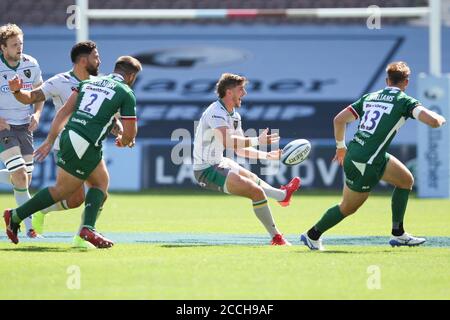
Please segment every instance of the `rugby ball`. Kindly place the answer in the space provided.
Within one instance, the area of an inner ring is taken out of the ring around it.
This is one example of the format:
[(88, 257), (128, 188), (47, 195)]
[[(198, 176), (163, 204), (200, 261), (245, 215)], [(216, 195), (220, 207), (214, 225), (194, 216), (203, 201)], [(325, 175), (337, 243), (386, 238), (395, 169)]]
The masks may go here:
[(281, 162), (286, 165), (295, 165), (299, 164), (305, 160), (308, 156), (311, 150), (311, 145), (309, 141), (305, 139), (298, 139), (290, 142), (283, 148), (281, 158)]

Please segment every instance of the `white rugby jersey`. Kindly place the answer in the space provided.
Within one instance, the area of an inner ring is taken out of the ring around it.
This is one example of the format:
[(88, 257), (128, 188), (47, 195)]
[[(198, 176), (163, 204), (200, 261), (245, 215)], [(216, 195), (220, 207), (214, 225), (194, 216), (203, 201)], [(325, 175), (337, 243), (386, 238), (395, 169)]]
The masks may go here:
[(9, 88), (8, 84), (8, 80), (12, 79), (17, 74), (23, 81), (22, 89), (31, 91), (33, 89), (33, 85), (36, 86), (42, 83), (42, 74), (38, 62), (31, 56), (23, 54), (17, 67), (13, 68), (7, 63), (2, 54), (0, 54), (0, 117), (6, 119), (8, 124), (17, 125), (27, 124), (30, 123), (30, 117), (33, 112), (33, 105), (25, 105), (16, 100)]
[(219, 100), (212, 103), (203, 113), (199, 121), (194, 140), (194, 161), (193, 170), (202, 170), (212, 165), (219, 164), (223, 157), (223, 153), (225, 149), (221, 141), (217, 141), (214, 136), (214, 129), (221, 127), (227, 127), (231, 134), (235, 134), (242, 133), (241, 117), (237, 111), (233, 110), (233, 112), (229, 113)]
[(78, 87), (80, 81), (71, 70), (67, 72), (57, 74), (45, 81), (41, 87), (41, 89), (44, 94), (46, 100), (52, 98), (55, 108), (55, 112), (58, 112), (67, 100), (68, 100), (74, 89)]

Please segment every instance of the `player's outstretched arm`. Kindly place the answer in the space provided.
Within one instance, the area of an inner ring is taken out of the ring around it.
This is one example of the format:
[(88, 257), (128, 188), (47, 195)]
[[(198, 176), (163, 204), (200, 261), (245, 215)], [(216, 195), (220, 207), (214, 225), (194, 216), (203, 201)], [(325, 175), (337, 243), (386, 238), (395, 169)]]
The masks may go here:
[(413, 115), (415, 119), (417, 119), (422, 122), (433, 128), (437, 128), (442, 126), (446, 121), (446, 119), (442, 116), (433, 111), (430, 110), (422, 106), (417, 106), (413, 111)]
[(241, 134), (230, 134), (230, 133), (227, 127), (219, 127), (214, 130), (215, 138), (223, 143), (224, 147), (236, 150), (250, 147), (254, 147), (258, 145), (267, 145), (274, 144), (278, 142), (280, 138), (278, 133), (268, 134), (268, 129), (263, 130), (259, 137), (246, 137)]
[(32, 104), (45, 101), (45, 96), (39, 85), (31, 91), (21, 90), (23, 82), (17, 75), (7, 82), (9, 87), (15, 98), (20, 102), (26, 105)]

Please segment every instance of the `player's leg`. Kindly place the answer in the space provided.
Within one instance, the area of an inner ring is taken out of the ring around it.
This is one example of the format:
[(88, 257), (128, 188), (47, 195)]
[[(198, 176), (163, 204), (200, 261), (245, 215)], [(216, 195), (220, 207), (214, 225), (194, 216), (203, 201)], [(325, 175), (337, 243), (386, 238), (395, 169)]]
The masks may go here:
[(249, 178), (241, 175), (238, 173), (230, 171), (226, 177), (225, 186), (226, 186), (225, 191), (228, 193), (248, 198), (252, 200), (253, 208), (255, 214), (260, 221), (264, 226), (272, 238), (272, 244), (277, 245), (291, 245), (288, 241), (284, 239), (280, 232), (277, 228), (270, 210), (264, 190), (256, 182)]
[[(45, 215), (46, 214), (50, 212), (57, 211), (61, 211), (76, 208), (80, 206), (84, 201), (85, 194), (84, 187), (81, 187), (71, 195), (68, 199), (64, 199), (45, 209), (40, 212)], [(57, 158), (56, 154), (58, 150), (54, 150), (53, 158), (55, 162), (56, 164), (57, 162)]]
[(352, 190), (346, 185), (343, 186), (343, 196), (340, 204), (332, 207), (328, 209), (317, 223), (313, 227), (309, 229), (307, 233), (302, 235), (301, 239), (310, 249), (317, 250), (323, 250), (323, 248), (320, 239), (323, 233), (335, 226), (348, 216), (356, 212), (368, 198), (370, 192), (357, 192)]
[(378, 174), (378, 166), (372, 166), (364, 164), (360, 164), (353, 161), (348, 157), (346, 157), (343, 166), (346, 178), (346, 181), (343, 188), (343, 193), (341, 203), (332, 207), (327, 210), (319, 221), (305, 233), (301, 235), (301, 241), (312, 250), (323, 250), (321, 238), (322, 234), (342, 221), (346, 217), (356, 212), (369, 196), (371, 188), (378, 183), (379, 178)]
[(7, 234), (14, 243), (18, 243), (17, 236), (17, 229), (20, 222), (30, 216), (34, 213), (43, 209), (66, 197), (72, 193), (83, 184), (83, 180), (72, 175), (61, 168), (58, 168), (57, 180), (55, 186), (46, 188), (41, 190), (37, 193), (29, 200), (17, 208), (5, 211), (4, 215), (7, 226)]
[[(10, 136), (2, 138), (2, 145), (0, 146), (0, 150), (4, 150), (0, 154), (0, 158), (6, 167), (10, 175), (10, 180), (13, 187), (14, 195), (17, 205), (19, 206), (26, 202), (30, 197), (28, 189), (28, 177), (26, 169), (25, 161), (21, 153), (18, 140), (14, 135), (14, 132), (11, 132)], [(27, 231), (32, 228), (29, 222), (26, 226)]]
[(78, 235), (81, 238), (89, 242), (97, 248), (110, 248), (114, 243), (110, 240), (106, 238), (95, 230), (95, 226), (98, 216), (99, 210), (103, 205), (107, 197), (107, 192), (109, 184), (109, 176), (104, 159), (102, 160), (95, 169), (88, 177), (87, 181), (90, 186), (85, 199), (85, 208), (83, 215), (82, 227)]
[(382, 177), (382, 180), (394, 186), (395, 187), (392, 195), (391, 205), (392, 215), (392, 234), (391, 245), (419, 245), (425, 242), (427, 239), (414, 237), (405, 233), (403, 223), (410, 192), (412, 189), (414, 183), (414, 179), (412, 174), (404, 164), (392, 155), (390, 155), (386, 168)]
[(240, 166), (239, 174), (250, 179), (255, 182), (260, 186), (261, 186), (267, 196), (276, 200), (283, 206), (287, 206), (289, 205), (292, 194), (300, 187), (301, 181), (299, 177), (295, 177), (287, 184), (279, 188), (275, 188), (250, 171)]

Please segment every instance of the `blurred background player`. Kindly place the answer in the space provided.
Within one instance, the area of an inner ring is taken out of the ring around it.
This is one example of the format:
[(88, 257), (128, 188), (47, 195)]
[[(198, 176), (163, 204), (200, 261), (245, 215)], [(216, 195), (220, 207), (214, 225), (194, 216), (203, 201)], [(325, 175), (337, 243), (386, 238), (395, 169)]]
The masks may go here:
[[(340, 112), (334, 119), (334, 130), (337, 148), (335, 158), (344, 169), (346, 179), (343, 189), (343, 197), (341, 203), (329, 209), (317, 223), (308, 232), (301, 235), (301, 241), (312, 250), (324, 250), (320, 236), (348, 216), (356, 212), (368, 197), (372, 188), (382, 180), (394, 186), (391, 205), (392, 215), (392, 236), (389, 242), (392, 246), (413, 246), (423, 244), (427, 239), (412, 236), (405, 232), (403, 222), (409, 195), (414, 183), (413, 175), (403, 163), (386, 151), (397, 132), (408, 118), (416, 119), (434, 128), (442, 126), (446, 121), (444, 117), (422, 106), (420, 102), (404, 93), (409, 83), (410, 69), (405, 62), (400, 61), (389, 64), (386, 69), (387, 76), (386, 81), (387, 87), (379, 91), (367, 94)], [(347, 150), (345, 143), (346, 124), (360, 119), (358, 130), (351, 141)]]
[(98, 248), (107, 248), (112, 246), (113, 242), (94, 230), (99, 209), (106, 199), (109, 182), (109, 176), (105, 162), (102, 158), (102, 143), (106, 136), (113, 126), (116, 112), (120, 112), (121, 117), (124, 121), (122, 135), (117, 135), (116, 144), (120, 147), (133, 147), (137, 132), (136, 113), (136, 98), (131, 87), (142, 67), (139, 61), (129, 56), (122, 56), (116, 61), (113, 74), (80, 82), (78, 90), (74, 92), (57, 114), (46, 139), (36, 152), (36, 160), (41, 161), (48, 155), (59, 133), (65, 125), (65, 129), (61, 134), (61, 143), (57, 161), (58, 169), (56, 185), (39, 191), (33, 198), (18, 208), (11, 210), (5, 210), (4, 217), (7, 228), (7, 235), (13, 243), (18, 244), (17, 230), (19, 222), (34, 213), (66, 198), (81, 187), (86, 180), (90, 187), (86, 195), (83, 226), (79, 232), (79, 236)]
[(252, 200), (255, 214), (272, 237), (271, 245), (290, 245), (277, 228), (273, 219), (266, 196), (276, 199), (283, 206), (289, 205), (292, 194), (300, 187), (300, 178), (295, 177), (286, 185), (278, 189), (274, 188), (254, 174), (241, 166), (231, 159), (223, 156), (225, 149), (233, 149), (238, 156), (253, 159), (280, 160), (281, 150), (266, 152), (255, 149), (257, 145), (270, 145), (278, 142), (280, 138), (277, 133), (268, 134), (268, 129), (264, 130), (259, 137), (245, 137), (242, 129), (241, 118), (236, 109), (241, 107), (242, 99), (246, 94), (245, 86), (247, 82), (247, 78), (234, 74), (224, 73), (216, 84), (216, 91), (219, 99), (211, 104), (204, 112), (201, 117), (196, 131), (194, 143), (194, 175), (200, 186), (204, 188), (245, 197)]
[[(34, 112), (30, 102), (25, 106), (13, 97), (22, 88), (28, 91), (41, 85), (42, 81), (41, 71), (38, 62), (32, 57), (23, 53), (23, 32), (16, 24), (8, 24), (0, 27), (0, 44), (1, 48), (0, 59), (0, 86), (8, 89), (8, 80), (17, 77), (21, 80), (21, 87), (14, 91), (0, 90), (0, 158), (7, 169), (0, 170), (0, 182), (12, 185), (16, 202), (20, 206), (30, 198), (29, 189), (33, 168), (33, 132), (37, 129), (43, 106), (43, 102), (34, 102)], [(34, 238), (38, 236), (32, 225), (32, 220), (31, 216), (24, 220), (27, 237)]]
[[(58, 112), (69, 98), (72, 93), (78, 86), (80, 82), (88, 79), (92, 76), (97, 76), (101, 62), (96, 44), (92, 41), (86, 41), (75, 44), (72, 48), (70, 54), (71, 60), (73, 64), (73, 68), (69, 71), (55, 75), (47, 80), (39, 87), (31, 91), (20, 90), (21, 84), (20, 79), (16, 78), (9, 81), (10, 90), (15, 92), (14, 97), (23, 104), (28, 104), (45, 101), (51, 98), (55, 107), (55, 111)], [(84, 202), (85, 194), (83, 186), (78, 189), (68, 198), (58, 202), (51, 206), (33, 215), (33, 227), (39, 234), (43, 234), (44, 217), (47, 212), (65, 210), (79, 207)], [(54, 159), (56, 164), (56, 154), (59, 150), (59, 135), (53, 146), (54, 152)], [(79, 238), (74, 238), (74, 244), (78, 246), (81, 244)]]

